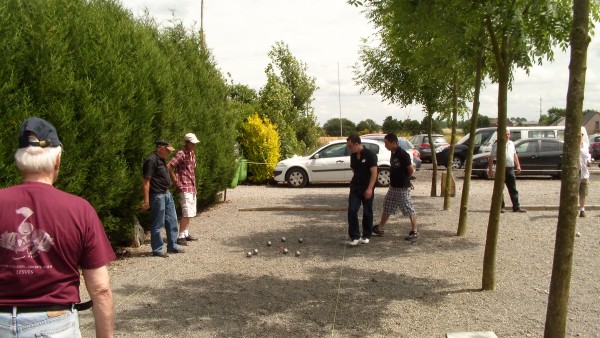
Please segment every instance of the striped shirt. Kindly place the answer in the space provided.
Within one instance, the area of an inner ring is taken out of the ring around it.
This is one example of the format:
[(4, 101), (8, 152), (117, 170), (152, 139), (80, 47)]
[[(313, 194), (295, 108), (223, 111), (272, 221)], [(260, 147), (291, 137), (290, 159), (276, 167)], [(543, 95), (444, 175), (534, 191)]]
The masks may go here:
[(179, 192), (185, 192), (196, 193), (196, 181), (195, 174), (196, 160), (194, 151), (189, 151), (184, 148), (178, 151), (176, 155), (170, 160), (169, 164), (175, 169), (177, 181), (176, 185)]

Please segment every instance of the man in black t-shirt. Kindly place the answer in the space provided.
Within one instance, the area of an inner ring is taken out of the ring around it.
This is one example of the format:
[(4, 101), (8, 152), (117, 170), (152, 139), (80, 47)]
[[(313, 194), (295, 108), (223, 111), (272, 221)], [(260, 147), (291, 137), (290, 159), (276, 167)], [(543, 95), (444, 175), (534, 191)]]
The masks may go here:
[(415, 240), (418, 236), (418, 232), (415, 211), (413, 207), (410, 195), (411, 185), (410, 178), (414, 172), (414, 168), (411, 161), (410, 156), (407, 152), (398, 146), (398, 137), (394, 134), (387, 134), (384, 138), (384, 142), (387, 149), (391, 152), (390, 185), (384, 200), (383, 211), (379, 225), (374, 226), (373, 233), (379, 236), (384, 236), (384, 227), (391, 214), (394, 214), (399, 207), (404, 216), (409, 216), (411, 224), (411, 230), (405, 240)]
[[(349, 203), (348, 210), (348, 232), (350, 239), (349, 245), (354, 246), (360, 244), (368, 244), (372, 233), (373, 213), (374, 186), (377, 176), (377, 155), (372, 152), (361, 144), (361, 138), (357, 135), (350, 135), (347, 139), (347, 146), (351, 153), (351, 161), (350, 165), (354, 175), (350, 183)], [(362, 203), (363, 209), (362, 230), (362, 236), (361, 236), (358, 219), (358, 212)]]
[[(182, 253), (185, 251), (176, 244), (178, 229), (177, 217), (173, 198), (169, 190), (171, 183), (169, 172), (167, 168), (166, 161), (169, 155), (174, 149), (167, 141), (159, 140), (156, 144), (155, 152), (151, 154), (145, 159), (143, 167), (143, 195), (144, 199), (141, 207), (144, 211), (150, 209), (151, 213), (150, 217), (151, 221), (151, 241), (152, 255), (165, 258), (169, 256), (168, 253)], [(161, 232), (163, 227), (165, 228), (167, 237), (167, 252), (163, 252), (163, 242)]]

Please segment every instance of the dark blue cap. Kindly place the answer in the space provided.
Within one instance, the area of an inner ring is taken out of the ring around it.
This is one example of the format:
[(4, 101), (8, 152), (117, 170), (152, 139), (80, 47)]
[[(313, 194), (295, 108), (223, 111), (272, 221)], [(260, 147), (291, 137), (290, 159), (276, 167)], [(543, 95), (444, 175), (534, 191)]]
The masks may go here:
[[(49, 147), (55, 147), (62, 146), (57, 134), (56, 130), (52, 124), (38, 117), (33, 117), (28, 119), (22, 124), (19, 135), (19, 148), (25, 148), (30, 146)], [(30, 141), (28, 137), (32, 134), (36, 136), (39, 141)]]

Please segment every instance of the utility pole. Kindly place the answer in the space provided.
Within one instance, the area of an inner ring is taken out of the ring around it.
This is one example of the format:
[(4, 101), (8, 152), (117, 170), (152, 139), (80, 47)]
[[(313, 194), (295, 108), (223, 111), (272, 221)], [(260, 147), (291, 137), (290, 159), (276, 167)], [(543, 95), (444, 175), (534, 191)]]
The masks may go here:
[(201, 4), (200, 23), (200, 36), (201, 48), (204, 50), (206, 50), (205, 36), (204, 31), (203, 20), (204, 2), (204, 0), (201, 0)]
[(340, 137), (344, 136), (343, 135), (342, 124), (342, 120), (341, 101), (341, 94), (340, 79), (339, 62), (337, 63), (338, 69), (338, 93), (339, 111), (340, 130)]
[(540, 103), (539, 108), (540, 119), (541, 121), (542, 115), (542, 96), (540, 96), (540, 101), (539, 99)]

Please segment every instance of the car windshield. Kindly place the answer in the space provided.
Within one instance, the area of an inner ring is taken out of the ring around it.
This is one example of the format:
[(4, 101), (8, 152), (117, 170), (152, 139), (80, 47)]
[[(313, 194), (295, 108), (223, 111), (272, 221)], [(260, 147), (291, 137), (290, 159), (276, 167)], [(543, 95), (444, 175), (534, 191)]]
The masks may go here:
[[(448, 143), (445, 138), (446, 137), (439, 135), (441, 136), (432, 136), (434, 144), (435, 143)], [(426, 140), (428, 139), (427, 137)]]
[(411, 142), (406, 139), (402, 137), (398, 137), (398, 142), (400, 147), (404, 150), (414, 149), (414, 146)]
[(460, 144), (465, 143), (468, 139), (470, 134), (467, 134), (461, 138), (457, 143)]

